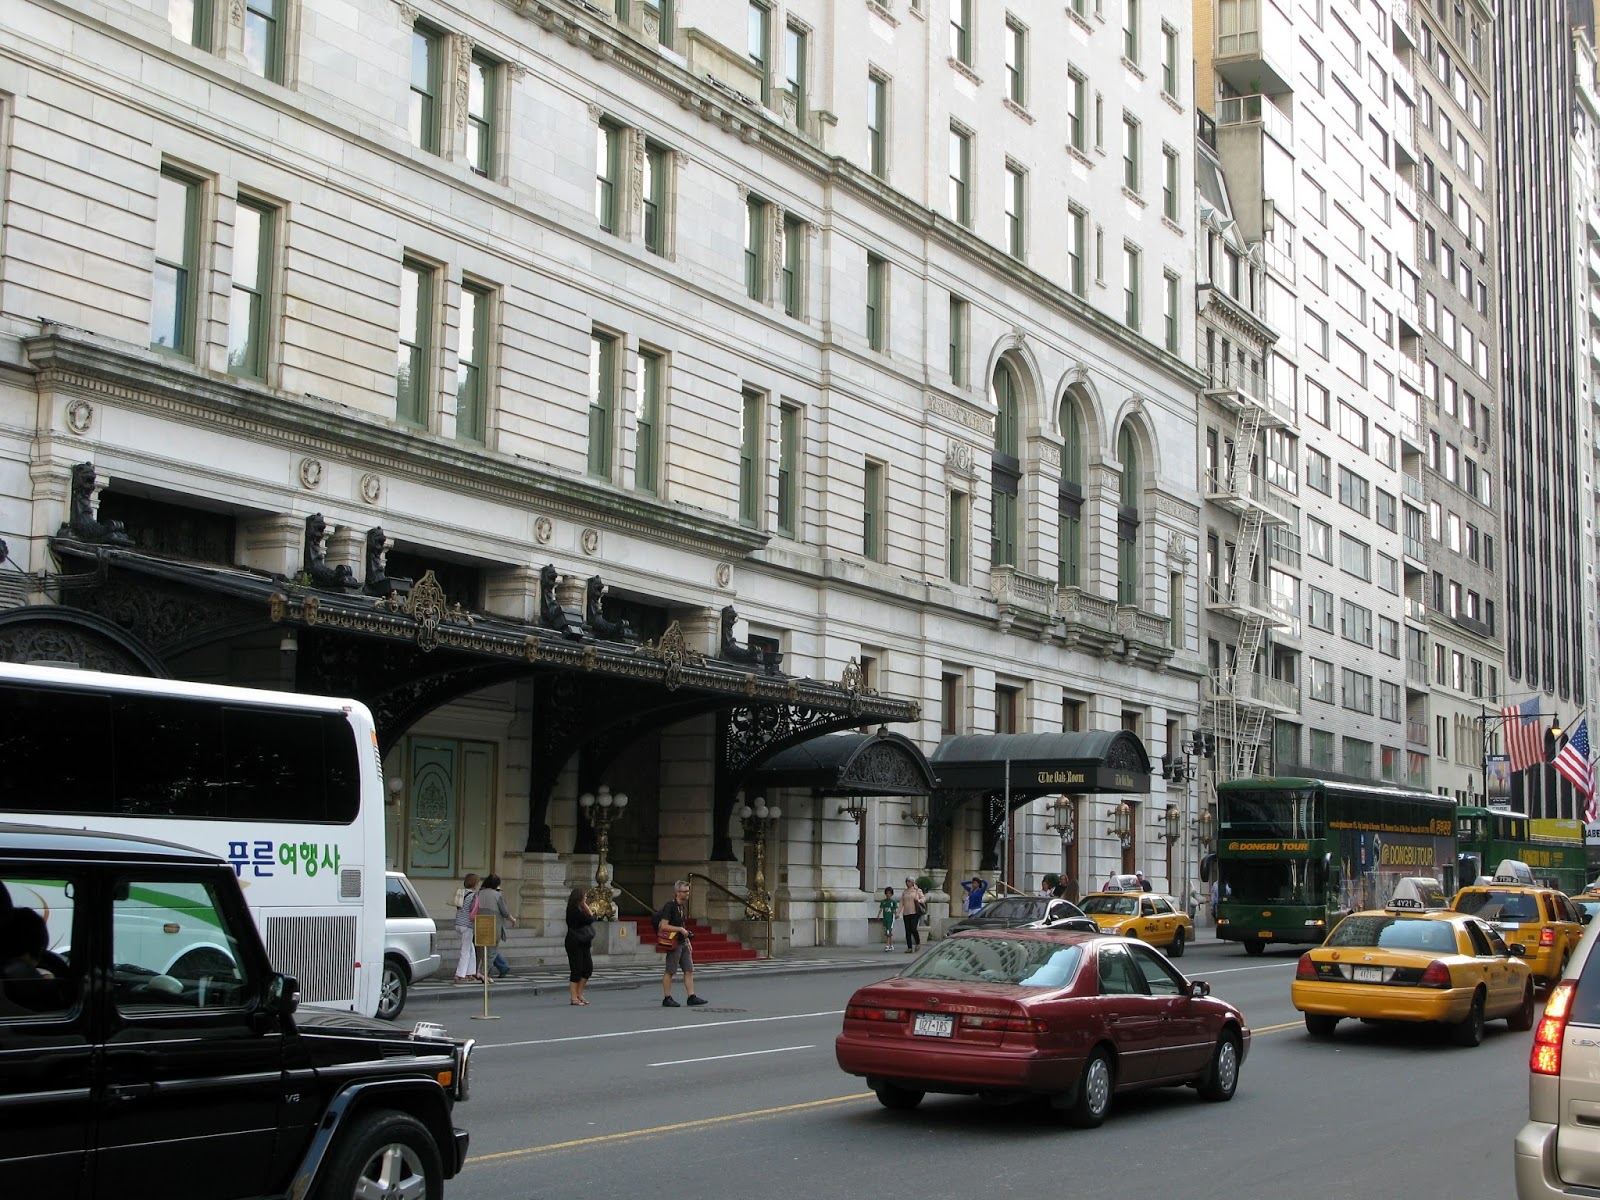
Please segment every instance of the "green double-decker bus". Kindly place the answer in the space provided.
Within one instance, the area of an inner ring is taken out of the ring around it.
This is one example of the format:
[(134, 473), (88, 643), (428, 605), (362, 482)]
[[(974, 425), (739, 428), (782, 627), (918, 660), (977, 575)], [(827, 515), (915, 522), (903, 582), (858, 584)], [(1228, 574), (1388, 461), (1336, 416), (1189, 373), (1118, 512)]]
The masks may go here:
[(1448, 895), (1456, 888), (1456, 804), (1449, 799), (1418, 791), (1298, 777), (1263, 777), (1223, 782), (1217, 789), (1215, 870), (1217, 874), (1216, 932), (1220, 939), (1242, 942), (1248, 954), (1261, 954), (1270, 943), (1319, 944), (1336, 921), (1351, 911), (1386, 905), (1400, 877), (1428, 876), (1438, 880)]
[(1537, 836), (1527, 814), (1500, 809), (1463, 805), (1456, 808), (1460, 885), (1466, 886), (1476, 881), (1478, 876), (1492, 876), (1498, 864), (1509, 858), (1527, 863), (1536, 881), (1571, 895), (1584, 890), (1588, 876), (1586, 848), (1581, 838), (1582, 825), (1573, 824), (1578, 837), (1571, 841)]

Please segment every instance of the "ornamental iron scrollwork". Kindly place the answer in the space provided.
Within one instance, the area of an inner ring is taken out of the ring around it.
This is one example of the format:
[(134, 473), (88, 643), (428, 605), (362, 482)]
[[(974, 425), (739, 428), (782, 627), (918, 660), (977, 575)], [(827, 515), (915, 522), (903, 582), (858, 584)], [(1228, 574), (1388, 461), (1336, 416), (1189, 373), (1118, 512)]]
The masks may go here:
[(685, 666), (700, 666), (704, 664), (704, 656), (689, 647), (678, 621), (674, 620), (663, 633), (659, 641), (647, 641), (637, 652), (651, 657), (662, 663), (665, 669), (663, 683), (668, 691), (675, 691), (681, 684)]
[(412, 587), (403, 608), (417, 624), (416, 638), (418, 647), (425, 652), (430, 652), (438, 647), (438, 628), (449, 613), (447, 598), (433, 571), (429, 569)]

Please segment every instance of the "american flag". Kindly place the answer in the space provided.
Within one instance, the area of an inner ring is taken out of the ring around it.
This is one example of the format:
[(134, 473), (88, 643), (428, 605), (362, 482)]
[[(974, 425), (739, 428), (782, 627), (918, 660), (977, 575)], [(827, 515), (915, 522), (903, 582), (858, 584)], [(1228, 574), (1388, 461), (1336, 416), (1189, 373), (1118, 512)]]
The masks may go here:
[(1597, 806), (1593, 790), (1593, 778), (1586, 718), (1583, 718), (1571, 733), (1552, 764), (1559, 773), (1570, 781), (1575, 789), (1585, 799), (1584, 818), (1586, 823), (1593, 823), (1597, 816)]
[(1544, 761), (1543, 730), (1539, 723), (1541, 715), (1539, 709), (1540, 701), (1537, 695), (1517, 705), (1510, 705), (1500, 711), (1504, 720), (1505, 738), (1510, 770), (1515, 773)]

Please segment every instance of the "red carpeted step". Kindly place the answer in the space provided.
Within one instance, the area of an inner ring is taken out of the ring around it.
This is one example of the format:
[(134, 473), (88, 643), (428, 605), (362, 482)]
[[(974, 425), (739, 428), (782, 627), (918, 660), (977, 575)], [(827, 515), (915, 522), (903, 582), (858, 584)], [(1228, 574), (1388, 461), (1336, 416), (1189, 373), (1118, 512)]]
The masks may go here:
[[(694, 933), (694, 957), (696, 962), (702, 964), (718, 962), (749, 961), (759, 958), (758, 952), (715, 930), (702, 922), (691, 919), (687, 925)], [(642, 945), (650, 945), (656, 940), (652, 917), (623, 917), (635, 925)]]

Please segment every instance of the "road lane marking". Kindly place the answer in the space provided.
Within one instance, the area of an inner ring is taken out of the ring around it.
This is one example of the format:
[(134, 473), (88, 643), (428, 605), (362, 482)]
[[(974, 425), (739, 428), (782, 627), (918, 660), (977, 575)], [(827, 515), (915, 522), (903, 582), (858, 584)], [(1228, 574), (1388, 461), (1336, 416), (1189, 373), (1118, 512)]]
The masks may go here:
[(1298, 1028), (1302, 1026), (1303, 1021), (1294, 1021), (1262, 1027), (1253, 1027), (1251, 1031), (1253, 1035), (1268, 1033), (1293, 1028)]
[(546, 1045), (594, 1040), (720, 1028), (755, 1023), (762, 1023), (843, 1015), (844, 1009), (815, 1012), (709, 1022), (693, 1025), (679, 1025), (637, 1030), (617, 1031), (553, 1038), (524, 1040), (505, 1043), (477, 1043), (477, 1050)]
[(800, 1045), (712, 1056), (650, 1063), (646, 1066), (657, 1067), (691, 1064), (764, 1055), (785, 1052), (814, 1049), (816, 1045)]
[(1286, 959), (1280, 962), (1252, 966), (1248, 966), (1210, 971), (1196, 971), (1193, 978), (1208, 978), (1215, 975), (1280, 968), (1297, 965), (1297, 960), (1293, 962)]
[(602, 1135), (546, 1145), (477, 1156), (468, 1159), (466, 1165), (523, 1158), (539, 1154), (619, 1142), (664, 1134), (703, 1129), (725, 1124), (751, 1120), (873, 1098), (875, 1093), (868, 1091), (843, 1096), (654, 1127), (631, 1131)]

